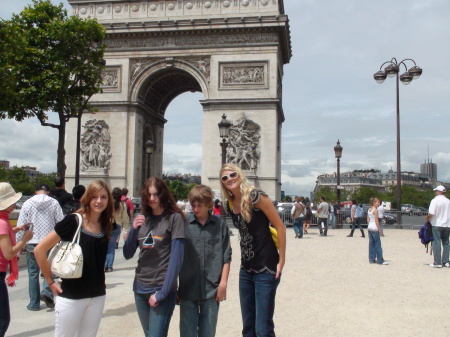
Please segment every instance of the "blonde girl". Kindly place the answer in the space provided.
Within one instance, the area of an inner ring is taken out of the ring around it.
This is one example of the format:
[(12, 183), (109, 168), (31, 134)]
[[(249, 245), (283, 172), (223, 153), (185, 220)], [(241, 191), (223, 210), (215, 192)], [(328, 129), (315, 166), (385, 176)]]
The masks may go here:
[[(246, 337), (255, 336), (275, 336), (273, 318), (276, 292), (285, 262), (286, 230), (273, 204), (265, 192), (255, 188), (248, 182), (240, 168), (233, 164), (223, 164), (220, 174), (222, 192), (231, 204), (231, 214), (234, 226), (240, 230), (241, 264), (239, 280), (239, 286), (241, 310), (243, 325), (242, 335)], [(270, 232), (269, 225), (273, 226), (277, 230), (278, 236), (279, 250), (277, 250)]]
[(370, 199), (370, 208), (368, 212), (368, 226), (369, 248), (369, 261), (371, 264), (375, 263), (383, 265), (388, 265), (389, 263), (383, 259), (383, 254), (381, 244), (381, 240), (382, 230), (379, 222), (378, 213), (377, 209), (380, 204), (380, 200), (376, 197)]

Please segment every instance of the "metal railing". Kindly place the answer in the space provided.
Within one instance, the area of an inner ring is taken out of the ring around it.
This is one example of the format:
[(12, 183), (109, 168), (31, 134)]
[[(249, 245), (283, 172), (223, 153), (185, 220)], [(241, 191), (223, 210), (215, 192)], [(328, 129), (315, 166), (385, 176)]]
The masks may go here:
[[(425, 217), (429, 212), (402, 212), (401, 216), (402, 220), (402, 224), (403, 228), (408, 229), (412, 229), (419, 228), (426, 222)], [(395, 228), (397, 221), (397, 211), (385, 211), (384, 218), (382, 222), (382, 225), (387, 228)], [(351, 218), (349, 213), (344, 211), (340, 214), (336, 214), (336, 224), (351, 225)], [(293, 222), (290, 213), (286, 212), (281, 212), (279, 214), (282, 221), (285, 226), (292, 226)], [(312, 225), (317, 225), (318, 218), (313, 213)], [(367, 218), (365, 217), (362, 222), (363, 225), (367, 226)]]

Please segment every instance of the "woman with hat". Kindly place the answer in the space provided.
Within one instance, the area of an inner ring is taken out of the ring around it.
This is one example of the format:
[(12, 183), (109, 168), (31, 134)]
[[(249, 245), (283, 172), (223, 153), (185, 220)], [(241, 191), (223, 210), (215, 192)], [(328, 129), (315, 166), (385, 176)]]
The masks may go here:
[[(14, 286), (15, 282), (18, 278), (18, 253), (25, 247), (27, 243), (33, 236), (33, 232), (28, 230), (29, 223), (19, 227), (12, 228), (9, 221), (9, 214), (14, 210), (15, 204), (21, 197), (22, 193), (16, 193), (10, 184), (2, 182), (0, 185), (0, 337), (4, 336), (9, 326), (10, 320), (10, 315), (9, 300), (6, 285), (10, 286)], [(15, 234), (20, 231), (25, 231), (20, 241), (16, 243)], [(6, 279), (6, 273), (9, 266), (10, 273)]]

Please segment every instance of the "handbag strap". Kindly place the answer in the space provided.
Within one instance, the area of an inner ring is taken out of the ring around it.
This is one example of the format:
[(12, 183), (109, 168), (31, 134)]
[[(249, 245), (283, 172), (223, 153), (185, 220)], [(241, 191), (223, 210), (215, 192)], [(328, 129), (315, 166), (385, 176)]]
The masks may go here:
[(79, 244), (80, 237), (80, 233), (82, 225), (82, 216), (78, 213), (72, 213), (75, 214), (77, 216), (78, 226), (77, 230), (73, 238), (72, 243), (74, 243), (76, 241), (77, 244)]

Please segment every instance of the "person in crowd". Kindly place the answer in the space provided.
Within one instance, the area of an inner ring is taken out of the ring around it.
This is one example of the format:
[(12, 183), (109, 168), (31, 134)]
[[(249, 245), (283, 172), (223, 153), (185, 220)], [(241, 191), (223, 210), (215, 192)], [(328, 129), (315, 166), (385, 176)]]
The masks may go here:
[(346, 236), (349, 237), (353, 237), (353, 234), (357, 225), (360, 230), (362, 235), (360, 236), (364, 238), (365, 236), (361, 223), (362, 223), (362, 217), (360, 213), (359, 215), (358, 208), (362, 208), (358, 205), (356, 200), (352, 200), (351, 212), (351, 216), (352, 226), (350, 234)]
[(214, 200), (213, 213), (215, 216), (220, 218), (221, 217), (222, 207), (221, 203), (219, 199)]
[(72, 191), (73, 199), (64, 205), (62, 208), (64, 215), (70, 214), (74, 212), (80, 208), (81, 202), (81, 198), (85, 192), (86, 190), (85, 186), (83, 185), (77, 185), (73, 187)]
[[(18, 279), (19, 273), (18, 258), (17, 256), (27, 243), (33, 236), (33, 232), (28, 229), (31, 224), (29, 223), (12, 228), (9, 219), (9, 214), (14, 210), (16, 202), (21, 198), (22, 194), (16, 192), (9, 183), (1, 182), (0, 185), (0, 337), (4, 337), (9, 326), (11, 318), (7, 285), (11, 287), (15, 285), (15, 281)], [(20, 241), (16, 242), (15, 233), (20, 231), (24, 232)], [(5, 276), (9, 268), (9, 277)]]
[(329, 224), (333, 230), (334, 229), (336, 228), (336, 216), (335, 205), (335, 201), (333, 200), (330, 201), (329, 214)]
[(106, 291), (104, 268), (109, 239), (112, 229), (113, 200), (109, 188), (105, 182), (96, 180), (89, 185), (81, 200), (81, 207), (77, 212), (82, 216), (82, 225), (79, 243), (81, 247), (83, 256), (83, 266), (81, 278), (71, 279), (62, 279), (62, 283), (56, 282), (53, 278), (47, 258), (48, 251), (61, 240), (66, 241), (72, 241), (79, 225), (78, 218), (75, 214), (70, 214), (57, 224), (52, 232), (45, 237), (35, 249), (35, 255), (44, 277), (56, 299), (55, 316), (55, 337), (71, 337), (75, 336), (92, 337), (96, 336), (104, 308)]
[[(273, 318), (276, 292), (285, 262), (286, 238), (286, 230), (272, 202), (265, 192), (254, 188), (247, 180), (240, 168), (234, 164), (226, 163), (221, 168), (220, 177), (222, 192), (231, 204), (231, 215), (234, 226), (238, 228), (240, 233), (241, 263), (239, 278), (239, 289), (241, 310), (243, 326), (242, 335), (246, 337), (253, 336), (275, 336)], [(269, 227), (270, 223), (276, 229), (278, 238), (279, 252), (273, 239)]]
[[(318, 207), (318, 225), (321, 237), (322, 236), (327, 236), (328, 227), (329, 209), (329, 205), (326, 201), (324, 197), (322, 197), (324, 196), (320, 197), (320, 203)], [(323, 223), (323, 227), (322, 229), (322, 225)]]
[(113, 225), (112, 230), (109, 241), (105, 264), (105, 272), (112, 272), (115, 256), (115, 246), (117, 239), (120, 235), (122, 226), (129, 225), (129, 218), (127, 212), (127, 208), (124, 202), (121, 201), (122, 193), (122, 189), (115, 187), (112, 192), (113, 202), (114, 207), (113, 210)]
[(384, 236), (383, 224), (384, 220), (384, 208), (380, 201), (378, 208), (377, 206), (378, 215), (378, 219), (380, 226), (381, 232), (380, 234), (383, 238)]
[[(55, 224), (62, 220), (64, 216), (60, 205), (56, 199), (49, 197), (50, 187), (45, 184), (38, 184), (35, 190), (35, 195), (31, 198), (24, 202), (18, 220), (17, 225), (22, 226), (28, 223), (33, 223), (33, 237), (26, 246), (27, 265), (29, 280), (29, 293), (30, 301), (27, 306), (27, 310), (36, 311), (40, 310), (40, 301), (44, 302), (48, 308), (54, 308), (54, 303), (53, 294), (45, 278), (43, 281), (41, 293), (40, 289), (40, 270), (35, 255), (34, 251), (37, 246), (49, 233), (53, 231)], [(17, 233), (17, 240), (19, 241), (23, 232)]]
[(304, 202), (305, 208), (305, 212), (303, 228), (304, 234), (308, 234), (308, 230), (311, 225), (313, 216), (311, 208), (311, 203), (308, 197), (305, 197)]
[(291, 210), (291, 216), (293, 220), (293, 226), (295, 234), (295, 238), (303, 238), (303, 224), (304, 210), (304, 206), (302, 202), (302, 197), (300, 197), (296, 196), (294, 205)]
[(139, 247), (140, 251), (133, 287), (137, 312), (146, 337), (153, 336), (162, 337), (167, 336), (170, 322), (176, 302), (176, 295), (177, 279), (183, 262), (184, 250), (184, 232), (185, 220), (184, 215), (171, 194), (168, 187), (161, 178), (151, 177), (146, 182), (142, 191), (142, 215), (136, 216), (123, 249), (125, 259), (131, 259)]
[[(130, 228), (130, 226), (133, 220), (135, 207), (134, 206), (131, 199), (127, 197), (128, 193), (129, 192), (127, 188), (122, 188), (122, 194), (121, 201), (124, 202), (127, 208), (127, 213), (129, 217), (129, 223), (125, 226), (122, 227), (124, 243), (126, 241)], [(116, 247), (114, 248), (118, 249), (120, 236), (119, 238), (118, 236), (116, 243)]]
[(187, 223), (185, 227), (185, 244), (184, 259), (179, 278), (179, 285), (178, 294), (180, 301), (180, 337), (215, 337), (220, 302), (226, 300), (228, 278), (232, 253), (227, 225), (219, 217), (210, 215), (209, 210), (213, 203), (213, 191), (206, 185), (196, 185), (190, 192), (188, 197), (194, 214), (188, 216)]
[(341, 210), (341, 206), (338, 200), (333, 206), (334, 213), (335, 217), (335, 224), (341, 224), (342, 222)]
[(426, 216), (426, 220), (431, 222), (432, 228), (433, 241), (432, 246), (434, 258), (434, 262), (428, 265), (433, 268), (442, 268), (442, 266), (450, 268), (449, 253), (450, 220), (450, 200), (445, 196), (446, 190), (444, 186), (440, 185), (434, 189), (436, 196), (432, 200), (429, 207), (428, 215)]
[(380, 224), (378, 214), (378, 208), (380, 204), (380, 200), (377, 198), (370, 198), (370, 208), (368, 211), (368, 226), (369, 248), (369, 263), (376, 263), (382, 265), (388, 265), (389, 263), (384, 260), (380, 237), (382, 233), (381, 225)]
[(188, 215), (193, 214), (192, 208), (190, 203), (189, 200), (188, 200), (185, 205), (184, 213), (188, 216)]
[(62, 177), (55, 177), (54, 181), (55, 185), (56, 188), (52, 190), (49, 194), (49, 196), (55, 199), (59, 202), (60, 206), (62, 207), (73, 199), (73, 196), (65, 190), (65, 179)]

